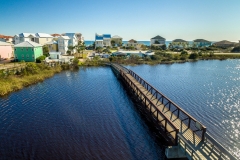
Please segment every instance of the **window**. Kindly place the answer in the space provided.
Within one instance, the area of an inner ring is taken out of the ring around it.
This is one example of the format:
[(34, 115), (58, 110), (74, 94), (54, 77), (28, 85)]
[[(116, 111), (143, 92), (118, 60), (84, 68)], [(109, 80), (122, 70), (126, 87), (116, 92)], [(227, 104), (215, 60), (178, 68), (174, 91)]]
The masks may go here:
[(16, 47), (14, 50), (16, 51)]
[(23, 47), (21, 50), (23, 51)]
[(24, 58), (24, 54), (22, 54), (22, 58)]
[(29, 58), (29, 55), (27, 53), (26, 57)]
[(32, 56), (33, 60), (34, 58), (34, 53)]
[(33, 52), (33, 49), (32, 50)]
[(28, 51), (28, 48), (26, 48), (26, 51)]

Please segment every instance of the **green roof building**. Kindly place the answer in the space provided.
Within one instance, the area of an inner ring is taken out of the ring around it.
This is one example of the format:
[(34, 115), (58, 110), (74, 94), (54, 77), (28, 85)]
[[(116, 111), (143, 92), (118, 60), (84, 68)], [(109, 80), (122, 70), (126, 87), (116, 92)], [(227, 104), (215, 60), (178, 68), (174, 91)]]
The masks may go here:
[(38, 57), (43, 55), (43, 52), (42, 45), (39, 44), (31, 41), (27, 41), (14, 45), (14, 50), (15, 60), (18, 61), (22, 61), (22, 60), (26, 62), (35, 62)]

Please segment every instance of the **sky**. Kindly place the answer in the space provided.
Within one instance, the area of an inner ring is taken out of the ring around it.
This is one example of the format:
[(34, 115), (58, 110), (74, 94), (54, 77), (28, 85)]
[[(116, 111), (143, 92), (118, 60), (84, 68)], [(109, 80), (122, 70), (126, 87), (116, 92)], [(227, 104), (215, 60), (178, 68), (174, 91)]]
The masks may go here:
[(121, 36), (125, 40), (133, 39), (140, 40), (149, 40), (153, 37), (159, 35), (163, 37), (167, 40), (182, 39), (186, 40), (203, 39), (214, 41), (226, 40), (235, 41), (240, 40), (240, 0), (0, 0), (0, 34), (13, 36), (22, 32), (33, 33), (47, 33), (51, 34), (56, 33), (82, 33), (85, 40), (94, 40), (95, 33), (102, 34), (108, 34)]

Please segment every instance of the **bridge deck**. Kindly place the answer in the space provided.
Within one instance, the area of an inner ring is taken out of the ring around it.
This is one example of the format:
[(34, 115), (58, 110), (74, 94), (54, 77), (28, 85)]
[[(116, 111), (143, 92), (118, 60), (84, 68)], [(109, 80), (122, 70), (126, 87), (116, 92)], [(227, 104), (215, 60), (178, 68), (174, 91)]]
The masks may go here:
[[(153, 95), (152, 94), (148, 92), (148, 90), (144, 87), (133, 77), (129, 74), (126, 73), (126, 75), (138, 88), (140, 90), (145, 94), (145, 96), (152, 100), (153, 103), (158, 104), (157, 106), (160, 111), (167, 117), (180, 129), (179, 132), (189, 143), (193, 145), (196, 150), (196, 154), (203, 160), (211, 159), (214, 160), (218, 159), (216, 155), (211, 150), (209, 145), (202, 145), (201, 139), (197, 135), (193, 136), (194, 135), (192, 130), (188, 128), (186, 124), (182, 123), (180, 119), (178, 118), (173, 114), (170, 113), (172, 112), (166, 109), (164, 110), (163, 111), (164, 105), (159, 102), (157, 103), (158, 100), (156, 99), (152, 99)], [(158, 118), (161, 122), (161, 117), (159, 117)], [(168, 131), (172, 131), (170, 127)], [(157, 116), (155, 111), (154, 115)], [(151, 109), (149, 108), (148, 108), (149, 110)], [(185, 147), (183, 146), (182, 146), (183, 148)], [(163, 121), (162, 124), (164, 123)]]
[[(195, 133), (199, 131), (191, 128), (187, 124), (183, 122), (186, 119), (180, 119), (178, 114), (173, 114), (175, 111), (165, 106), (167, 105), (164, 101), (160, 102), (161, 99), (157, 99), (153, 94), (156, 94), (148, 89), (150, 85), (144, 86), (146, 83), (141, 84), (143, 79), (139, 77), (140, 76), (136, 77), (136, 74), (122, 66), (116, 64), (112, 64), (112, 67), (116, 69), (119, 75), (121, 73), (124, 80), (133, 90), (144, 103), (145, 101), (145, 105), (150, 112), (164, 127), (165, 124), (165, 131), (169, 132), (174, 138), (178, 139), (178, 147), (184, 150), (185, 154), (189, 159), (206, 160), (216, 160), (220, 159), (233, 160), (237, 159), (232, 155), (214, 139), (207, 133), (202, 137), (200, 137)], [(194, 121), (192, 122), (198, 122), (194, 118), (181, 109), (180, 110), (186, 115)], [(178, 128), (179, 130), (178, 134), (172, 132), (173, 128)], [(169, 125), (166, 125), (166, 121), (170, 121)], [(153, 106), (148, 104), (154, 104), (154, 108)], [(203, 134), (207, 131), (205, 127), (205, 131)], [(159, 111), (162, 114), (158, 114)], [(155, 91), (157, 90), (152, 87)], [(160, 94), (162, 93), (156, 91)], [(140, 82), (139, 79), (140, 78)]]

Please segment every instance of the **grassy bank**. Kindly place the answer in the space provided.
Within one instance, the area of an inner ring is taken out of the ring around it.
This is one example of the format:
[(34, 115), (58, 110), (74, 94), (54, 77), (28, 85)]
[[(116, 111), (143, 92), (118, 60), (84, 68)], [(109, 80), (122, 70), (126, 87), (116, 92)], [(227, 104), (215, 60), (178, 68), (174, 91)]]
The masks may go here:
[(26, 67), (22, 68), (15, 69), (11, 70), (10, 69), (6, 70), (0, 70), (0, 96), (3, 96), (8, 94), (11, 92), (16, 91), (22, 89), (22, 88), (36, 83), (41, 82), (45, 79), (51, 77), (56, 73), (58, 73), (62, 70), (61, 66), (57, 65), (54, 67), (50, 67), (43, 64), (30, 63), (26, 63)]

